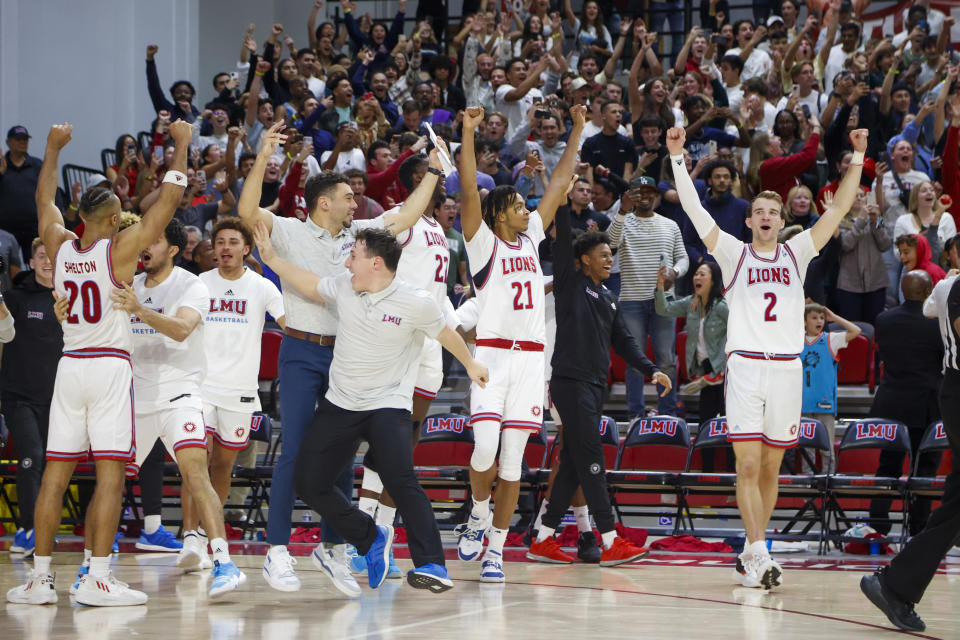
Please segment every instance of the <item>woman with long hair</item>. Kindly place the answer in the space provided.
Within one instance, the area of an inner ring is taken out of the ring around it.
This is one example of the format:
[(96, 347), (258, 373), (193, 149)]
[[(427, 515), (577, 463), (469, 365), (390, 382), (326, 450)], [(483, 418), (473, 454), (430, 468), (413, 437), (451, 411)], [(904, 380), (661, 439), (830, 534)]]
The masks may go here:
[(852, 321), (860, 321), (872, 324), (884, 307), (889, 278), (882, 256), (892, 245), (893, 235), (890, 226), (877, 223), (880, 219), (880, 206), (868, 203), (866, 189), (861, 188), (853, 205), (840, 224), (840, 236), (841, 248), (834, 306), (838, 315)]
[(750, 160), (746, 174), (751, 187), (757, 193), (764, 190), (771, 190), (776, 192), (785, 200), (791, 188), (798, 184), (798, 177), (814, 166), (821, 133), (820, 122), (812, 116), (810, 122), (812, 130), (800, 152), (789, 154), (785, 152), (780, 137), (763, 132), (754, 135), (750, 149)]
[(805, 230), (810, 228), (819, 218), (819, 214), (813, 196), (812, 191), (805, 185), (796, 185), (790, 189), (784, 204), (784, 211), (788, 225), (799, 225)]
[(126, 177), (130, 186), (137, 185), (137, 178), (140, 170), (146, 166), (139, 144), (135, 138), (128, 134), (123, 134), (116, 139), (114, 154), (114, 163), (106, 168), (106, 176), (115, 186), (121, 176)]
[(603, 66), (612, 54), (613, 40), (609, 31), (605, 25), (604, 15), (596, 0), (587, 0), (584, 4), (579, 18), (573, 11), (570, 0), (564, 0), (564, 11), (571, 29), (575, 34), (575, 40), (576, 50), (570, 62), (570, 68), (577, 68), (578, 57), (589, 52), (595, 54), (598, 58), (599, 66)]
[(354, 106), (354, 117), (358, 125), (358, 131), (360, 142), (360, 146), (365, 154), (373, 142), (379, 139), (385, 139), (391, 126), (384, 114), (377, 99), (374, 97), (370, 99), (358, 101)]
[(910, 234), (921, 234), (925, 236), (930, 246), (932, 255), (931, 260), (934, 264), (939, 264), (943, 248), (947, 240), (957, 234), (956, 224), (951, 215), (943, 215), (946, 209), (938, 203), (936, 189), (931, 181), (922, 181), (911, 189), (908, 206), (908, 212), (897, 218), (894, 228), (893, 237), (898, 239), (901, 235)]
[[(719, 266), (713, 262), (703, 262), (696, 270), (693, 277), (693, 294), (677, 299), (672, 292), (665, 292), (663, 273), (659, 274), (655, 294), (655, 304), (657, 315), (685, 318), (687, 335), (685, 362), (691, 382), (682, 389), (683, 393), (691, 394), (699, 390), (698, 418), (701, 424), (725, 413), (723, 379), (726, 366), (726, 354), (725, 350), (728, 310), (723, 294), (722, 274)], [(712, 451), (705, 449), (703, 457), (703, 472), (714, 472), (714, 457)]]

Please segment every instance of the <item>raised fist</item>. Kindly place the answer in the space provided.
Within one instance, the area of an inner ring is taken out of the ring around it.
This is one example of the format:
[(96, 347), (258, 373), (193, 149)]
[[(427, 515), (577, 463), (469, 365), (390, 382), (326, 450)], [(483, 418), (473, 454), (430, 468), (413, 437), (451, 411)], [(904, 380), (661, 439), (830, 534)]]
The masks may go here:
[(685, 141), (685, 130), (681, 127), (672, 127), (667, 132), (667, 144), (668, 150), (671, 156), (681, 155), (683, 152)]
[(864, 153), (867, 148), (869, 129), (858, 129), (851, 132), (850, 137), (851, 143), (855, 152)]
[(152, 45), (154, 44), (146, 46), (146, 54), (147, 60), (153, 60), (155, 55), (158, 51), (159, 48), (158, 45)]
[(61, 149), (69, 143), (72, 137), (72, 125), (67, 123), (52, 125), (47, 140), (47, 145), (52, 148), (57, 150)]

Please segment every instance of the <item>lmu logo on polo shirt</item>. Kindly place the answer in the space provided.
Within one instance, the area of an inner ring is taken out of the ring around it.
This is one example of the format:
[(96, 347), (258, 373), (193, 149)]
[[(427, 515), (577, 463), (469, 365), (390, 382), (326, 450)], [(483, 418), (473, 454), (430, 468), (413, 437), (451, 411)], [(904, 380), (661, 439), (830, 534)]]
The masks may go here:
[(381, 321), (396, 324), (394, 325), (400, 326), (401, 322), (401, 317), (385, 314), (384, 314)]

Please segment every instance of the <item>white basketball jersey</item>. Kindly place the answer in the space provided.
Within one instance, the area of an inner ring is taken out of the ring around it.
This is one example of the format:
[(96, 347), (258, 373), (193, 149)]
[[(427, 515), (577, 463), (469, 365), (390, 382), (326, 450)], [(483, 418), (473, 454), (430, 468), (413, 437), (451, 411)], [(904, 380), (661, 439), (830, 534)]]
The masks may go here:
[(267, 311), (276, 319), (284, 315), (282, 294), (271, 281), (248, 269), (236, 280), (225, 280), (215, 268), (198, 276), (209, 292), (209, 305), (205, 313), (204, 344), (207, 365), (202, 394), (205, 402), (233, 411), (259, 411), (258, 379), (261, 351), (261, 337)]
[(727, 353), (740, 351), (771, 355), (798, 355), (803, 351), (805, 298), (803, 284), (808, 263), (817, 253), (808, 230), (779, 245), (771, 257), (767, 258), (758, 255), (750, 244), (743, 243), (726, 234), (722, 234), (715, 254), (721, 267), (725, 286), (724, 293), (729, 310), (726, 349)]
[(483, 222), (470, 241), (465, 242), (480, 309), (477, 331), (477, 339), (492, 338), (545, 342), (544, 279), (539, 260), (538, 245), (544, 238), (543, 225), (539, 214), (535, 211), (530, 214), (528, 230), (519, 234), (515, 243), (509, 243), (500, 238)]
[(58, 294), (69, 299), (68, 318), (63, 324), (64, 352), (100, 348), (120, 349), (129, 353), (133, 349), (127, 312), (114, 308), (110, 296), (111, 292), (122, 287), (114, 278), (111, 259), (112, 239), (105, 238), (97, 241), (85, 250), (80, 250), (80, 240), (72, 240), (61, 245), (55, 258), (54, 287)]
[(132, 329), (135, 346), (133, 365), (136, 413), (145, 413), (171, 408), (174, 400), (181, 406), (202, 407), (200, 388), (205, 369), (203, 317), (210, 301), (206, 288), (197, 276), (179, 267), (174, 267), (170, 275), (161, 283), (152, 287), (146, 287), (146, 272), (134, 276), (133, 287), (141, 305), (166, 316), (176, 316), (179, 309), (184, 307), (193, 309), (201, 315), (201, 321), (184, 341), (179, 342), (158, 332), (136, 316), (127, 316)]
[(421, 216), (413, 227), (400, 234), (397, 238), (403, 248), (396, 275), (400, 279), (429, 293), (443, 309), (447, 292), (447, 280), (450, 256), (443, 228), (432, 218)]

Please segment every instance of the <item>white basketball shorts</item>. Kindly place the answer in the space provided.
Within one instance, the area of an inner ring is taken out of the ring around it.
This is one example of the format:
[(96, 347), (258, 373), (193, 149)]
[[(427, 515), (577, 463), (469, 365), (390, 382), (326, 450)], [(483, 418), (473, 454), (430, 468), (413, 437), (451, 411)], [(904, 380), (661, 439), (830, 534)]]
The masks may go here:
[(730, 442), (760, 441), (770, 446), (789, 449), (797, 444), (802, 402), (802, 364), (799, 358), (784, 360), (752, 359), (732, 353), (728, 358), (725, 385), (725, 396), (728, 433), (727, 437)]

